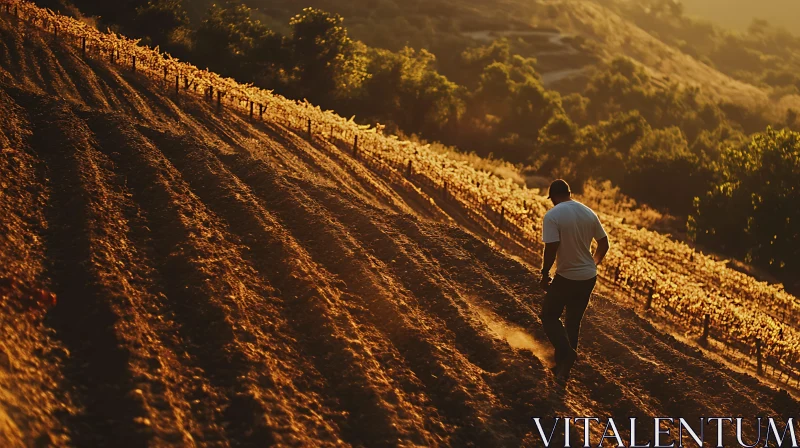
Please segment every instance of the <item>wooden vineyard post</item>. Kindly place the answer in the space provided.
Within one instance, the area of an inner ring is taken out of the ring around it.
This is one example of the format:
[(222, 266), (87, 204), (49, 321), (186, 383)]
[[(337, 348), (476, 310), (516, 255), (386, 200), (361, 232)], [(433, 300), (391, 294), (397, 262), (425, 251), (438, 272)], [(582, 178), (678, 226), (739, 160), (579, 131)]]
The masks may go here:
[(263, 121), (263, 115), (265, 107), (266, 106), (262, 106), (264, 105), (259, 104), (259, 119)]
[(132, 56), (132, 70), (135, 74), (137, 68), (136, 65), (136, 55)]
[(86, 37), (81, 37), (81, 42), (82, 54), (85, 58), (86, 54), (86, 50), (87, 46)]
[(164, 83), (166, 86), (168, 74), (168, 69), (166, 65), (165, 65), (163, 69), (163, 73)]
[(251, 120), (253, 119), (254, 113), (254, 105), (253, 101), (250, 101), (249, 104), (249, 115)]
[(652, 303), (654, 296), (654, 292), (650, 291), (652, 292), (648, 295), (645, 307), (646, 310), (650, 310), (652, 307)]
[(309, 141), (313, 141), (312, 134), (312, 122), (310, 118), (308, 118), (307, 121), (307, 133), (308, 139)]
[(409, 159), (407, 167), (406, 176), (409, 180), (410, 179), (412, 174), (412, 161), (410, 160)]
[(707, 343), (709, 337), (710, 321), (710, 315), (706, 313), (705, 315), (704, 313), (703, 329), (703, 333), (701, 337), (701, 342), (703, 343)]
[(216, 108), (216, 112), (219, 113), (220, 113), (221, 109), (221, 91), (217, 90), (216, 95), (217, 95)]
[(756, 350), (757, 372), (760, 376), (761, 375), (763, 370), (762, 367), (761, 346), (761, 342), (760, 338), (757, 338), (755, 342)]
[(330, 126), (330, 137), (329, 137), (332, 141), (334, 134), (334, 128), (332, 123)]
[(179, 94), (180, 84), (180, 75), (176, 75), (175, 78), (175, 90), (176, 98)]
[(356, 158), (357, 157), (358, 147), (358, 135), (355, 135), (354, 139), (353, 150), (353, 154)]

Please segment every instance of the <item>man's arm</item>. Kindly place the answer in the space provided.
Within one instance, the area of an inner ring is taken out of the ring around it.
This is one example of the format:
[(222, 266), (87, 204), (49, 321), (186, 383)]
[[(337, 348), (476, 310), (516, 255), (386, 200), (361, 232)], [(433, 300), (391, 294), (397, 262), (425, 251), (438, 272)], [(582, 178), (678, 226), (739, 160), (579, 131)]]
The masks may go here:
[(558, 249), (560, 242), (556, 241), (558, 242), (546, 243), (545, 246), (543, 258), (542, 274), (544, 275), (547, 274), (548, 276), (555, 262)]
[(596, 265), (599, 266), (605, 257), (610, 247), (610, 244), (607, 236), (597, 241), (598, 245), (594, 255), (594, 260)]
[(550, 272), (555, 261), (560, 241), (550, 243), (546, 243), (545, 246), (543, 258), (543, 265), (541, 273), (541, 286), (545, 289), (549, 286), (552, 280)]
[(595, 224), (596, 222), (594, 238), (597, 241), (598, 245), (593, 257), (595, 262), (596, 266), (600, 265), (605, 257), (609, 249), (610, 245), (607, 233), (605, 231), (598, 217), (595, 213)]
[(550, 215), (546, 214), (543, 223), (543, 232), (542, 239), (545, 244), (543, 259), (543, 264), (541, 274), (541, 283), (542, 288), (547, 289), (551, 281), (550, 272), (555, 262), (560, 241), (560, 234), (557, 223)]

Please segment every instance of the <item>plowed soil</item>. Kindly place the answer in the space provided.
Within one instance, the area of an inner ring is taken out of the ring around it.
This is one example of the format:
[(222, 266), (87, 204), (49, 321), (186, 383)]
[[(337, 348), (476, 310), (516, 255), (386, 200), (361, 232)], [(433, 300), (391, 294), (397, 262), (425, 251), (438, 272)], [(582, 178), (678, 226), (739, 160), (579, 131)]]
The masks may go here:
[[(312, 143), (278, 125), (257, 123), (185, 95), (179, 96), (120, 67), (79, 57), (73, 50), (0, 14), (0, 401), (0, 446), (541, 446), (532, 418), (562, 415), (610, 417), (797, 416), (798, 402), (749, 376), (733, 372), (655, 328), (632, 312), (596, 295), (583, 323), (581, 357), (566, 388), (556, 385), (548, 369), (550, 357), (537, 315), (542, 297), (534, 267), (505, 255), (472, 232), (461, 216), (451, 221), (440, 208), (419, 206), (430, 198), (411, 195), (322, 139)], [(48, 291), (58, 297), (54, 306), (47, 302)]]

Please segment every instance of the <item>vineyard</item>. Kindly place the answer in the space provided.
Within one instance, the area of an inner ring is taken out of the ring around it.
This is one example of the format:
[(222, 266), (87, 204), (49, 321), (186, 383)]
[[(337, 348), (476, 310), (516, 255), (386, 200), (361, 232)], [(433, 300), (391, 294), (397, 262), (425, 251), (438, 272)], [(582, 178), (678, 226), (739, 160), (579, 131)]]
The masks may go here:
[[(305, 102), (293, 101), (249, 85), (244, 85), (178, 60), (119, 35), (102, 33), (79, 21), (58, 15), (25, 2), (3, 2), (5, 11), (74, 45), (86, 56), (106, 60), (173, 87), (175, 93), (203, 95), (218, 108), (229, 107), (263, 121), (278, 123), (311, 138), (323, 138), (339, 146), (348, 145), (367, 165), (411, 191), (423, 189), (432, 196), (446, 198), (484, 232), (513, 253), (536, 263), (539, 249), (540, 222), (549, 202), (536, 191), (522, 188), (510, 181), (472, 168), (466, 161), (456, 162), (423, 146), (381, 135), (381, 127), (360, 126), (329, 111), (323, 111)], [(767, 362), (797, 378), (800, 367), (800, 335), (792, 325), (800, 316), (800, 301), (778, 287), (771, 286), (728, 268), (724, 264), (658, 234), (621, 224), (619, 219), (600, 213), (614, 242), (602, 275), (617, 281), (655, 309), (672, 315), (683, 326), (702, 328), (704, 316), (709, 313), (714, 338), (747, 350), (753, 349), (759, 338), (767, 349)]]
[[(0, 274), (24, 283), (49, 275), (59, 297), (50, 317), (3, 324), (4, 337), (22, 327), (34, 335), (42, 325), (64, 336), (21, 337), (18, 348), (2, 347), (9, 366), (16, 350), (60, 343), (78, 362), (63, 372), (33, 364), (18, 370), (20, 390), (35, 390), (24, 403), (0, 396), (10, 413), (43, 412), (35, 421), (44, 428), (56, 426), (57, 414), (78, 415), (77, 429), (104, 420), (102, 429), (49, 436), (55, 446), (72, 437), (78, 445), (108, 442), (118, 433), (140, 442), (156, 437), (165, 444), (270, 438), (280, 444), (380, 445), (399, 439), (420, 445), (458, 444), (470, 439), (480, 445), (522, 445), (530, 436), (523, 423), (532, 407), (548, 413), (590, 408), (599, 413), (657, 414), (669, 406), (709, 415), (750, 414), (767, 406), (797, 406), (781, 395), (703, 359), (701, 354), (659, 334), (646, 321), (605, 299), (591, 313), (603, 323), (587, 324), (587, 350), (597, 359), (614, 350), (645, 372), (652, 362), (671, 362), (670, 385), (640, 377), (617, 378), (611, 361), (576, 374), (579, 384), (560, 408), (542, 397), (548, 385), (540, 346), (534, 295), (541, 219), (549, 204), (539, 193), (442, 155), (425, 146), (384, 135), (382, 127), (361, 126), (334, 113), (226, 79), (119, 36), (20, 1), (2, 0), (2, 72), (3, 173), (30, 183), (7, 210), (41, 210), (11, 223), (25, 235), (0, 247), (8, 268)], [(621, 296), (644, 313), (656, 313), (687, 330), (718, 341), (769, 366), (780, 380), (796, 387), (800, 370), (799, 303), (781, 288), (758, 281), (661, 234), (627, 225), (620, 218), (600, 213), (613, 245), (600, 275)], [(733, 383), (735, 390), (717, 405), (695, 398), (667, 404), (663, 395), (707, 387), (721, 391)], [(0, 285), (4, 300), (24, 291), (13, 282)], [(10, 432), (29, 435), (41, 430), (32, 423)], [(34, 187), (44, 164), (48, 189)], [(14, 377), (2, 376), (0, 390), (11, 390)], [(528, 263), (527, 267), (492, 249), (492, 245)], [(58, 388), (62, 382), (78, 384), (66, 394)], [(34, 59), (62, 62), (53, 69)], [(508, 331), (533, 336), (510, 340)], [(692, 375), (711, 375), (702, 384)]]

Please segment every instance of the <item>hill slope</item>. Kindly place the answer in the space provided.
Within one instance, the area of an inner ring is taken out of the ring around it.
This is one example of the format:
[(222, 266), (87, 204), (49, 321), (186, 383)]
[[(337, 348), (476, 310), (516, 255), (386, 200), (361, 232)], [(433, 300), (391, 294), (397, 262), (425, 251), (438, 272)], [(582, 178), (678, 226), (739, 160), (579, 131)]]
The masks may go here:
[[(193, 98), (171, 96), (164, 87), (104, 63), (80, 58), (74, 51), (0, 14), (0, 128), (3, 230), (0, 242), (0, 317), (0, 441), (3, 446), (214, 445), (478, 445), (536, 445), (538, 435), (530, 417), (560, 415), (639, 416), (796, 415), (799, 403), (750, 377), (729, 370), (657, 330), (630, 311), (596, 296), (583, 327), (583, 356), (566, 391), (553, 384), (537, 315), (541, 298), (534, 269), (503, 254), (449, 219), (470, 226), (438, 197), (434, 207), (424, 192), (413, 195), (338, 148), (321, 141), (311, 144), (280, 125), (256, 123)], [(30, 288), (52, 289), (59, 302), (43, 316), (41, 304), (30, 304)]]
[(800, 16), (800, 4), (790, 0), (770, 0), (757, 2), (752, 0), (682, 0), (687, 14), (693, 15), (717, 22), (723, 25), (740, 29), (745, 29), (752, 23), (753, 19), (764, 19), (790, 30), (796, 27), (796, 18)]

